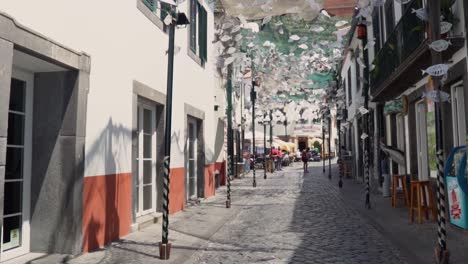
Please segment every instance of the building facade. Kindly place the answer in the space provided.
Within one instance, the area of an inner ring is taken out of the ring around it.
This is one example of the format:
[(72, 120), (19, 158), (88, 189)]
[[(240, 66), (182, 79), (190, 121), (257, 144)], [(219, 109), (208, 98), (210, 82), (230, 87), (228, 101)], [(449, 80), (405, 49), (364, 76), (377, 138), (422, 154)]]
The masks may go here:
[[(3, 1), (0, 15), (0, 54), (1, 60), (0, 83), (0, 187), (3, 207), (1, 221), (2, 231), (1, 260), (10, 259), (28, 252), (63, 253), (75, 254), (96, 249), (137, 229), (147, 222), (154, 222), (162, 208), (162, 189), (167, 69), (168, 35), (164, 20), (170, 5), (154, 0), (121, 1), (110, 6), (96, 1), (82, 1), (73, 5), (57, 0), (47, 0), (40, 3), (29, 3), (28, 8), (16, 1)], [(179, 5), (177, 10), (186, 14), (191, 23), (187, 27), (176, 29), (174, 77), (174, 89), (172, 105), (170, 213), (179, 212), (191, 201), (214, 195), (217, 181), (215, 171), (223, 168), (223, 142), (224, 132), (215, 106), (218, 93), (214, 77), (214, 56), (212, 44), (214, 27), (213, 8), (205, 1), (190, 0)]]
[[(412, 10), (429, 7), (426, 1), (414, 0), (402, 5), (399, 1), (385, 0), (381, 6), (372, 6), (368, 17), (364, 17), (368, 22), (367, 30), (368, 46), (363, 48), (361, 42), (356, 37), (357, 32), (355, 28), (351, 29), (351, 37), (347, 53), (341, 68), (342, 86), (346, 95), (347, 123), (340, 129), (345, 132), (345, 140), (341, 143), (356, 156), (354, 173), (359, 177), (364, 174), (358, 169), (364, 167), (360, 159), (363, 155), (359, 144), (361, 132), (359, 122), (360, 114), (358, 110), (362, 105), (364, 99), (360, 87), (365, 79), (363, 75), (363, 66), (370, 69), (369, 113), (372, 117), (370, 125), (371, 140), (374, 144), (371, 150), (372, 178), (382, 183), (380, 164), (382, 158), (379, 146), (380, 141), (404, 152), (406, 164), (399, 164), (389, 159), (389, 175), (404, 174), (410, 175), (409, 179), (420, 180), (432, 180), (435, 185), (436, 169), (436, 141), (434, 103), (426, 97), (433, 88), (432, 79), (427, 75), (420, 72), (431, 66), (430, 30), (431, 24), (418, 17)], [(448, 65), (448, 71), (443, 80), (442, 90), (450, 95), (450, 100), (442, 103), (443, 137), (445, 158), (452, 147), (466, 144), (467, 104), (468, 97), (466, 84), (467, 72), (466, 34), (467, 30), (467, 13), (464, 1), (442, 1), (441, 10), (444, 21), (452, 25), (449, 31), (442, 34), (442, 38), (450, 42), (448, 48), (441, 52), (444, 64)], [(369, 64), (362, 65), (362, 50), (369, 53)], [(361, 54), (356, 54), (357, 49)]]

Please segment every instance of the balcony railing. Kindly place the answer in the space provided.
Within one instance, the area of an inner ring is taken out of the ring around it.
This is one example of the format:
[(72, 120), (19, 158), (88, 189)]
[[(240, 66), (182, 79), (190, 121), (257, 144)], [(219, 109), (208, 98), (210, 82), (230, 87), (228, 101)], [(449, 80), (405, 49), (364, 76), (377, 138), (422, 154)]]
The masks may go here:
[(371, 86), (371, 94), (373, 94), (379, 87), (393, 72), (397, 70), (400, 65), (423, 43), (426, 38), (425, 29), (425, 22), (418, 18), (415, 14), (411, 12), (412, 8), (416, 10), (422, 7), (421, 0), (413, 0), (409, 5), (398, 23), (395, 27), (393, 31), (387, 39), (385, 44), (376, 56), (374, 62), (375, 68), (370, 72)]

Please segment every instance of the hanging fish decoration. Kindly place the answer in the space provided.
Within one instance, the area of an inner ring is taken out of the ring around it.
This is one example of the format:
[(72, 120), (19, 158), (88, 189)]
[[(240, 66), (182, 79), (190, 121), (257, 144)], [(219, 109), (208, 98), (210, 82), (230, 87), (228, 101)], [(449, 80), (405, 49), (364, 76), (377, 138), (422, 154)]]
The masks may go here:
[(225, 35), (221, 37), (221, 41), (224, 42), (226, 42), (232, 39), (232, 37), (228, 35)]
[(168, 26), (172, 23), (173, 17), (171, 15), (167, 15), (164, 20), (165, 21), (163, 21), (166, 26)]
[(366, 50), (370, 47), (373, 47), (375, 44), (375, 39), (373, 39), (369, 41), (368, 42), (364, 48), (364, 50)]
[(237, 25), (233, 27), (231, 31), (231, 33), (235, 33), (239, 31), (240, 31), (241, 27), (241, 25)]
[(440, 39), (442, 40), (439, 40), (435, 41), (430, 44), (429, 45), (430, 48), (437, 52), (441, 52), (447, 50), (449, 46), (450, 44), (451, 46), (451, 42), (446, 40)]
[(444, 34), (448, 33), (451, 29), (453, 25), (453, 24), (450, 23), (445, 21), (441, 21), (443, 22), (440, 22), (440, 34)]
[(267, 24), (271, 21), (272, 17), (271, 15), (269, 16), (267, 16), (263, 19), (262, 24), (263, 25)]
[(272, 43), (271, 42), (267, 40), (267, 42), (266, 40), (263, 44), (264, 47), (270, 47)]
[(358, 109), (361, 114), (361, 115), (365, 115), (365, 114), (369, 113), (369, 110), (367, 109), (363, 106), (362, 106)]
[(309, 47), (305, 44), (302, 44), (298, 46), (300, 48), (304, 50), (307, 50), (308, 48)]
[(224, 60), (224, 64), (225, 66), (230, 64), (234, 62), (235, 58), (233, 57), (229, 57)]
[(318, 33), (323, 32), (325, 30), (322, 26), (316, 25), (312, 25), (310, 29), (310, 31), (312, 31)]
[(344, 26), (344, 25), (348, 24), (348, 22), (343, 20), (342, 20), (340, 21), (339, 21), (335, 23), (335, 27), (339, 28), (340, 27)]
[(366, 68), (366, 66), (364, 62), (361, 57), (358, 57), (356, 61), (357, 61), (357, 62), (362, 68)]
[(301, 39), (300, 38), (298, 35), (292, 35), (288, 38), (293, 41), (297, 41)]
[[(450, 101), (450, 94), (447, 93), (443, 91), (433, 90), (431, 91), (423, 92), (423, 94), (422, 98), (426, 98), (429, 99), (434, 102), (446, 102)], [(440, 100), (442, 101), (439, 101), (439, 92), (440, 94)]]
[(228, 54), (232, 54), (236, 52), (236, 48), (234, 47), (230, 47), (227, 51)]
[(226, 22), (228, 23), (224, 23), (222, 26), (222, 29), (228, 29), (234, 26), (233, 25), (233, 24), (229, 22)]
[(428, 14), (425, 8), (421, 8), (416, 10), (417, 9), (412, 8), (411, 11), (411, 13), (415, 13), (418, 18), (424, 21), (428, 21)]
[(423, 75), (427, 73), (428, 74), (432, 76), (436, 76), (436, 77), (445, 75), (448, 71), (449, 67), (447, 64), (439, 64), (431, 66), (425, 70), (421, 70)]

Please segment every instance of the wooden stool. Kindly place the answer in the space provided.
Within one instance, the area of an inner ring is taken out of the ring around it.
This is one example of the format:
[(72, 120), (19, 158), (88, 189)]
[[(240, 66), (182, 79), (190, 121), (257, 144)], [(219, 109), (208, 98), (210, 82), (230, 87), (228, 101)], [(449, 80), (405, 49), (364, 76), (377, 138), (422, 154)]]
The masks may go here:
[(347, 178), (350, 178), (351, 176), (351, 167), (349, 163), (344, 163), (343, 166), (343, 176)]
[[(416, 181), (412, 180), (411, 183), (411, 199), (410, 216), (410, 220), (412, 224), (414, 221), (414, 210), (417, 210), (418, 214), (418, 223), (421, 224), (422, 222), (422, 218), (421, 216), (423, 210), (425, 214), (426, 220), (429, 220), (429, 209), (432, 212), (433, 220), (436, 220), (436, 209), (434, 205), (433, 194), (431, 186), (430, 181), (427, 180), (423, 181)], [(416, 202), (415, 199), (415, 194), (416, 196)], [(414, 203), (417, 202), (417, 204)]]
[[(396, 208), (397, 204), (397, 199), (402, 196), (404, 202), (404, 206), (408, 206), (409, 204), (407, 188), (406, 181), (406, 175), (393, 175), (392, 178), (392, 207)], [(400, 182), (401, 182), (402, 190), (401, 194), (399, 195), (398, 191), (398, 187)]]

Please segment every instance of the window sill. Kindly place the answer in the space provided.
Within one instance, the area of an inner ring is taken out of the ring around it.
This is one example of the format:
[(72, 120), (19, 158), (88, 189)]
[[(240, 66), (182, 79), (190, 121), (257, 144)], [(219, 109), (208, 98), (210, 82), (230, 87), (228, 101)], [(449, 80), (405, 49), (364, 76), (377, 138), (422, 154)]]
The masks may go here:
[(141, 11), (148, 19), (162, 31), (165, 33), (166, 33), (164, 30), (164, 25), (160, 18), (154, 13), (144, 4), (142, 0), (137, 0), (137, 9)]
[(198, 55), (194, 53), (192, 49), (189, 46), (188, 48), (188, 52), (187, 52), (189, 57), (193, 60), (199, 65), (203, 68), (205, 68), (205, 64), (207, 63), (203, 63), (201, 59)]

